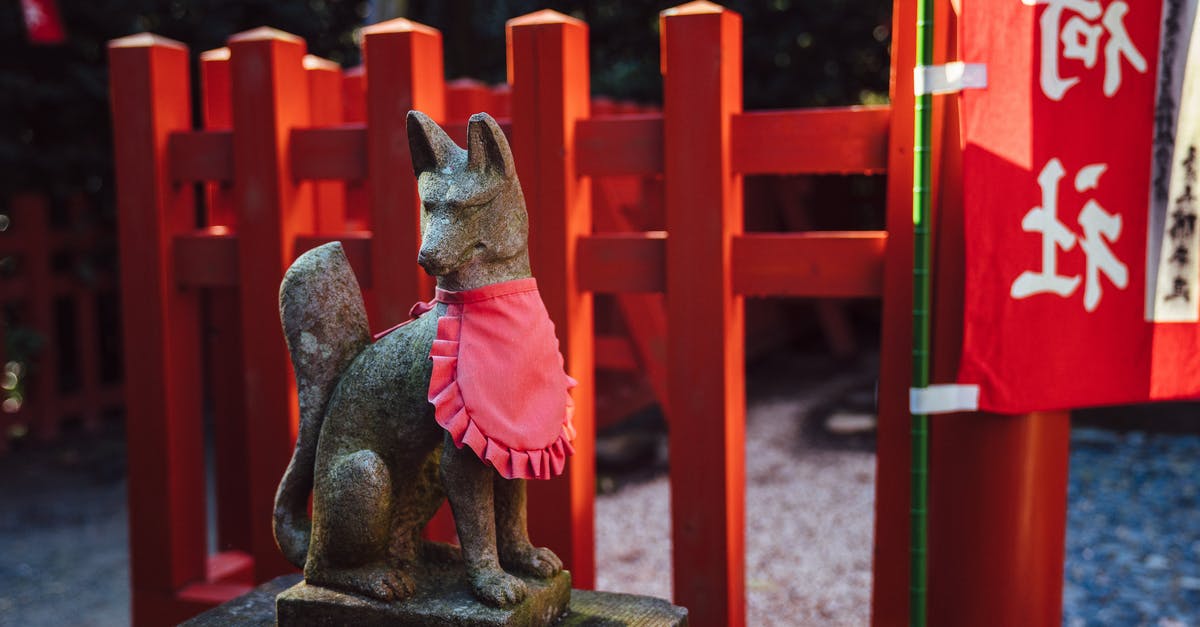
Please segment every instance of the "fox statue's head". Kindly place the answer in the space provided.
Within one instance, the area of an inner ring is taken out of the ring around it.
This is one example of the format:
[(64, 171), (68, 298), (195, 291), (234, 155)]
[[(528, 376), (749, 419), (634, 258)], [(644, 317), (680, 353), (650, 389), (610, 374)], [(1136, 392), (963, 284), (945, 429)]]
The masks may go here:
[(467, 290), (498, 282), (530, 277), (527, 240), (528, 218), (510, 147), (498, 123), (486, 113), (477, 113), (469, 119), (466, 151), (455, 144), (436, 122), (420, 111), (410, 111), (406, 120), (412, 161), (422, 204), (421, 215), (422, 240), (417, 262), (436, 279), (440, 288), (456, 291)]

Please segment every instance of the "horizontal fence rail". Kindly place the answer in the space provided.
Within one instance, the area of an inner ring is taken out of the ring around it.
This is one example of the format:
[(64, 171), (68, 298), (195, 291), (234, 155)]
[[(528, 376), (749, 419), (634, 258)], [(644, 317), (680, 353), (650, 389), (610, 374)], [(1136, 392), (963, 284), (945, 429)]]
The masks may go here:
[[(885, 173), (891, 112), (888, 106), (741, 112), (741, 23), (738, 14), (704, 2), (662, 13), (665, 106), (658, 112), (589, 97), (586, 23), (548, 10), (509, 21), (509, 85), (494, 89), (471, 81), (443, 82), (440, 32), (403, 19), (364, 28), (365, 67), (344, 71), (305, 53), (304, 41), (282, 32), (259, 28), (231, 37), (229, 47), (201, 55), (203, 129), (192, 128), (186, 48), (146, 34), (111, 43), (128, 355), (139, 361), (131, 373), (141, 395), (130, 403), (130, 492), (134, 620), (141, 625), (180, 619), (289, 569), (274, 546), (270, 526), (274, 488), (288, 461), (296, 428), (295, 392), (278, 322), (277, 286), (292, 258), (317, 245), (340, 240), (365, 292), (372, 327), (385, 328), (405, 318), (410, 305), (431, 295), (431, 280), (413, 263), (420, 238), (416, 189), (407, 151), (403, 112), (421, 108), (462, 144), (468, 112), (491, 107), (511, 142), (529, 209), (531, 262), (576, 387), (576, 451), (563, 478), (530, 486), (531, 534), (563, 557), (580, 587), (594, 586), (594, 367), (643, 368), (670, 422), (675, 601), (690, 608), (695, 625), (744, 625), (744, 297), (880, 298), (883, 285), (887, 232), (742, 233), (742, 178), (751, 174)], [(217, 471), (217, 548), (207, 551), (198, 381), (203, 378), (213, 400), (217, 457), (229, 469)], [(594, 336), (593, 294), (614, 294), (629, 337)], [(609, 196), (654, 203), (663, 213), (666, 230), (642, 230), (618, 211)], [(205, 220), (195, 223), (192, 184), (202, 185)]]

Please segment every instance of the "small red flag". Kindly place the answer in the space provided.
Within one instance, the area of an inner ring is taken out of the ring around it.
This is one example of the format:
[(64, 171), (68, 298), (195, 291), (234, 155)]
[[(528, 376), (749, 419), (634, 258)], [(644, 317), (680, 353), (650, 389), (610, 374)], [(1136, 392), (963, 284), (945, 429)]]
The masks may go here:
[(65, 41), (65, 31), (55, 0), (21, 0), (28, 41), (33, 44), (59, 44)]

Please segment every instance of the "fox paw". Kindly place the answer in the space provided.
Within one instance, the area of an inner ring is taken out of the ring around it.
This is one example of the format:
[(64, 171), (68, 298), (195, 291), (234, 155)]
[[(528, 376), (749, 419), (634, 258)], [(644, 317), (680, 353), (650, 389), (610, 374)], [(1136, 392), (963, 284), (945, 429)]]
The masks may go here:
[(506, 551), (500, 556), (502, 566), (507, 570), (543, 578), (552, 577), (562, 570), (563, 566), (561, 561), (553, 551), (544, 547), (537, 547), (527, 544), (514, 550)]
[(474, 592), (478, 598), (491, 605), (499, 607), (504, 607), (521, 602), (527, 596), (527, 589), (525, 583), (518, 578), (503, 571), (497, 570), (490, 570), (471, 575), (471, 581)]

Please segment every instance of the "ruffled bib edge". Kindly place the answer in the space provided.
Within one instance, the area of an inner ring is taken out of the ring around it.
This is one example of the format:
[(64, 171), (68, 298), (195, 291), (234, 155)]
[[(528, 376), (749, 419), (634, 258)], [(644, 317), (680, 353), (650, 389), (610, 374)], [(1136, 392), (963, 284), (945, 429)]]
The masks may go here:
[(516, 449), (484, 434), (472, 418), (463, 398), (457, 379), (457, 366), (462, 326), (461, 305), (451, 304), (444, 315), (438, 321), (437, 334), (430, 352), (432, 371), (428, 399), (435, 407), (435, 419), (449, 433), (457, 447), (469, 446), (484, 463), (491, 466), (507, 479), (547, 479), (562, 474), (568, 456), (574, 453), (572, 442), (577, 436), (572, 421), (575, 406), (569, 392), (578, 383), (566, 374), (565, 407), (561, 430), (555, 440), (541, 449), (529, 450)]

